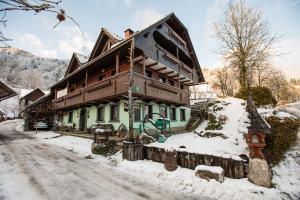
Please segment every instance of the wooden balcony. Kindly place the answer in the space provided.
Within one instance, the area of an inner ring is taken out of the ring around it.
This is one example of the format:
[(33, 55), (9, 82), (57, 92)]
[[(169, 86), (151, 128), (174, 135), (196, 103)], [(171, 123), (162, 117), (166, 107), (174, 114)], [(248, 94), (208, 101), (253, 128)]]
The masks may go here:
[(99, 81), (79, 90), (75, 91), (57, 99), (53, 100), (53, 108), (55, 109), (59, 109), (66, 108), (79, 105), (90, 102), (97, 101), (110, 97), (117, 96), (123, 94), (125, 94), (128, 90), (128, 80), (129, 76), (128, 72), (124, 72), (114, 76), (108, 79), (102, 80), (104, 81)]
[(189, 92), (187, 91), (181, 90), (180, 88), (174, 87), (164, 83), (162, 83), (156, 80), (143, 77), (141, 74), (134, 74), (134, 86), (139, 89), (134, 89), (133, 93), (138, 96), (142, 96), (142, 98), (150, 99), (151, 100), (171, 103), (183, 105), (189, 105)]
[(156, 45), (158, 49), (158, 58), (160, 61), (161, 62), (175, 71), (178, 72), (185, 77), (191, 80), (193, 80), (193, 73), (190, 67), (185, 64), (173, 55), (167, 51), (157, 44)]
[[(122, 95), (127, 94), (129, 85), (129, 72), (124, 72), (107, 79), (91, 84), (86, 87), (66, 95), (57, 99), (53, 100), (53, 109), (60, 109), (69, 108), (74, 106), (78, 106), (86, 103), (99, 102), (105, 99), (119, 99), (123, 98)], [(157, 80), (147, 78), (142, 75), (138, 73), (134, 73), (134, 84), (133, 95), (138, 96), (142, 99), (148, 100), (152, 100), (158, 102), (166, 102), (176, 104), (185, 105), (189, 105), (189, 92), (180, 89), (160, 82)]]

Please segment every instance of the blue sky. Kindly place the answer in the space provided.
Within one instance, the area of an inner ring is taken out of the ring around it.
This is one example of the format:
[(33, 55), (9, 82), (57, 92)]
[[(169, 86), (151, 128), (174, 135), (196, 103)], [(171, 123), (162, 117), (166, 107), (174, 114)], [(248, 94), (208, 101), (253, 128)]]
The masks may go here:
[[(81, 37), (81, 34), (77, 27), (69, 20), (62, 23), (55, 29), (52, 28), (57, 22), (55, 15), (48, 13), (40, 14), (36, 15), (28, 12), (11, 12), (7, 14), (8, 23), (6, 28), (1, 27), (5, 34), (14, 39), (9, 45), (27, 50), (38, 56), (69, 59), (73, 51), (88, 55), (102, 27), (106, 28), (122, 37), (124, 35), (123, 31), (129, 27), (136, 31), (152, 23), (173, 11), (189, 30), (199, 61), (202, 67), (215, 67), (220, 66), (220, 60), (218, 55), (214, 51), (219, 45), (212, 36), (212, 32), (210, 28), (210, 22), (216, 18), (222, 17), (225, 1), (217, 0), (126, 0), (111, 0), (107, 1), (101, 0), (63, 0), (61, 7), (66, 10), (67, 14), (75, 18), (84, 32), (85, 40)], [(269, 0), (261, 1), (250, 0), (246, 2), (257, 6), (263, 11), (265, 19), (267, 19), (271, 25), (272, 32), (282, 36), (278, 44), (280, 51), (283, 55), (273, 60), (274, 64), (284, 71), (290, 77), (300, 77), (300, 0)]]

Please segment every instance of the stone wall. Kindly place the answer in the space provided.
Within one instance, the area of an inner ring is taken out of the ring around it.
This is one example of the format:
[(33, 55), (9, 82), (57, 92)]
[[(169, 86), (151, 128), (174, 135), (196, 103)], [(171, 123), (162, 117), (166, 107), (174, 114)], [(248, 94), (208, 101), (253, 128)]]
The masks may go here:
[[(247, 177), (246, 168), (246, 164), (244, 164), (242, 160), (237, 160), (230, 158), (226, 158), (209, 155), (193, 153), (182, 151), (178, 151), (177, 154), (177, 164), (182, 167), (187, 168), (194, 170), (196, 166), (200, 165), (215, 166), (219, 166), (223, 168), (225, 177), (234, 178), (238, 179)], [(152, 160), (152, 161), (164, 163), (165, 161), (165, 149), (162, 148), (145, 146), (146, 158), (144, 159)]]

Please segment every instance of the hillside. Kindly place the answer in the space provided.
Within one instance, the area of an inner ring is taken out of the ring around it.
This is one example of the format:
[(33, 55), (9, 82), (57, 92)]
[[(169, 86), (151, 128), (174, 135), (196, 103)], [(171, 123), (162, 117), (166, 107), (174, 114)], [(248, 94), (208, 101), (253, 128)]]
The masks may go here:
[(14, 48), (0, 48), (0, 78), (7, 82), (7, 83), (13, 87), (24, 88), (34, 88), (39, 87), (43, 89), (46, 89), (56, 82), (63, 76), (67, 66), (68, 60), (45, 58), (39, 57), (34, 55), (29, 52), (20, 49)]

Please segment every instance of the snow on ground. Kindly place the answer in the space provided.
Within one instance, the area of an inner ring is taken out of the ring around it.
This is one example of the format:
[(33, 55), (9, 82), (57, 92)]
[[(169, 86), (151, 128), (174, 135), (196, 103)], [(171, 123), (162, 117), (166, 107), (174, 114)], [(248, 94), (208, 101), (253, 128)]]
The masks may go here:
[[(234, 98), (227, 98), (214, 105), (217, 107), (223, 108), (222, 110), (218, 110), (212, 113), (217, 117), (225, 115), (228, 119), (224, 125), (222, 130), (211, 130), (215, 133), (220, 133), (229, 138), (225, 139), (221, 137), (212, 137), (208, 138), (202, 137), (192, 132), (170, 136), (165, 143), (153, 143), (148, 145), (163, 148), (172, 148), (185, 151), (203, 154), (215, 155), (225, 157), (231, 157), (236, 159), (240, 159), (237, 155), (244, 154), (248, 154), (247, 145), (243, 137), (243, 133), (247, 132), (246, 124), (245, 121), (248, 121), (247, 113), (245, 111), (245, 101), (240, 99)], [(207, 126), (208, 122), (206, 119), (196, 130), (197, 133), (204, 132)], [(180, 146), (184, 146), (187, 148), (179, 149)]]
[[(296, 149), (291, 150), (288, 154), (292, 154), (295, 156), (290, 156), (276, 167), (274, 169), (274, 178), (275, 188), (270, 189), (254, 185), (246, 179), (234, 179), (226, 178), (222, 184), (214, 180), (208, 181), (196, 177), (193, 170), (179, 167), (176, 171), (170, 172), (164, 169), (164, 164), (146, 160), (140, 161), (132, 161), (122, 160), (122, 156), (120, 153), (116, 155), (106, 158), (99, 155), (92, 155), (94, 162), (99, 162), (107, 164), (125, 174), (133, 175), (146, 182), (154, 184), (163, 188), (167, 188), (183, 194), (192, 194), (205, 196), (217, 199), (241, 199), (245, 200), (250, 199), (287, 199), (287, 194), (291, 194), (292, 199), (298, 199), (297, 194), (299, 194), (299, 183), (300, 179), (299, 164), (300, 166), (299, 157), (300, 140)], [(56, 145), (67, 149), (84, 156), (91, 154), (90, 148), (92, 140), (70, 136), (61, 136), (58, 134), (50, 131), (44, 132), (40, 131), (34, 136), (45, 143)], [(28, 134), (35, 134), (35, 132), (24, 132)]]

